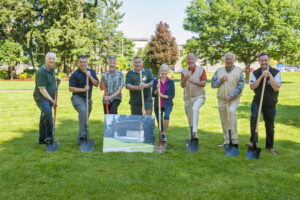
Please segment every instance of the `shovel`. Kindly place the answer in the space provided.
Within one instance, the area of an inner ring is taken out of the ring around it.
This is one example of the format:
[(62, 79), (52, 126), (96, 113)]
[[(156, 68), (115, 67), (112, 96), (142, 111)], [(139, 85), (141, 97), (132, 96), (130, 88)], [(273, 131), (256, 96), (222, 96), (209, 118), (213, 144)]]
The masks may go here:
[[(85, 140), (81, 140), (80, 138), (80, 146), (81, 152), (92, 152), (94, 147), (94, 140), (89, 140), (88, 137), (88, 119), (89, 109), (88, 98), (88, 94), (89, 90), (87, 90), (86, 95), (86, 138)], [(89, 83), (89, 79), (87, 75), (86, 77), (86, 82), (87, 86)]]
[[(59, 143), (55, 141), (54, 142), (55, 132), (55, 128), (56, 116), (56, 112), (57, 106), (54, 106), (54, 113), (53, 128), (52, 136), (53, 140), (52, 143), (48, 144), (46, 144), (46, 152), (53, 152), (58, 151), (59, 147)], [(58, 91), (58, 87), (56, 87), (56, 93), (55, 100), (55, 104), (57, 104)]]
[(248, 159), (258, 159), (261, 151), (261, 148), (257, 148), (257, 144), (256, 143), (258, 136), (258, 130), (260, 118), (262, 105), (263, 101), (264, 94), (266, 81), (266, 77), (264, 77), (263, 84), (263, 86), (260, 101), (258, 112), (257, 120), (256, 122), (255, 135), (253, 147), (248, 147), (247, 151), (246, 156)]
[[(166, 150), (167, 145), (166, 142), (162, 142), (161, 139), (161, 108), (160, 91), (160, 87), (156, 88), (158, 89), (158, 128), (159, 134), (158, 132), (159, 137), (159, 141), (155, 142), (155, 152), (160, 153), (164, 153)], [(158, 79), (158, 83), (160, 83), (160, 79)]]
[[(237, 147), (232, 144), (231, 133), (231, 122), (229, 114), (228, 102), (226, 100), (226, 108), (227, 114), (228, 126), (229, 142), (229, 144), (225, 144), (224, 147), (225, 147), (225, 151), (226, 155), (233, 156), (238, 156), (238, 147)], [(224, 82), (225, 88), (225, 94), (227, 98), (227, 86), (226, 81)]]
[[(144, 102), (144, 94), (143, 90), (141, 90), (142, 104), (142, 114), (145, 115), (146, 115), (145, 107)], [(140, 83), (142, 83), (142, 69), (140, 72)]]
[(193, 125), (192, 127), (193, 122), (192, 119), (193, 121), (192, 115), (191, 94), (191, 82), (189, 85), (189, 97), (188, 102), (189, 100), (189, 106), (190, 114), (189, 119), (191, 126), (189, 126), (190, 136), (191, 139), (190, 140), (186, 140), (186, 151), (193, 152), (198, 152), (199, 147), (198, 146), (198, 139), (194, 138), (193, 137), (192, 132), (193, 134)]

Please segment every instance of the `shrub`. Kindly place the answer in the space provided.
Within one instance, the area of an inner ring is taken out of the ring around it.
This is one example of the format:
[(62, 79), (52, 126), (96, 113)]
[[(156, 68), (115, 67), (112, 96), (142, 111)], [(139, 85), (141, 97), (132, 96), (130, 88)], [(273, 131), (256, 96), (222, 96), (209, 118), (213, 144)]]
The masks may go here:
[(0, 79), (8, 79), (9, 77), (8, 71), (3, 69), (0, 69)]
[(24, 72), (20, 74), (19, 77), (20, 80), (26, 80), (28, 76), (28, 73)]
[(28, 78), (34, 79), (35, 77), (36, 70), (34, 69), (26, 69), (22, 72), (25, 73), (26, 73)]
[(57, 75), (59, 78), (67, 78), (68, 77), (66, 73), (60, 72), (58, 72)]

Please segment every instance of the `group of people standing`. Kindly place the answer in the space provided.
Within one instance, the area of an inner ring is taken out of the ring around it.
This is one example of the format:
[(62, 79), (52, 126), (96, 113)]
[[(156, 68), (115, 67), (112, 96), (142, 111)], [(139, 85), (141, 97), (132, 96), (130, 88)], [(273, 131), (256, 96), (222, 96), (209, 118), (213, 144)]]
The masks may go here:
[[(166, 133), (168, 128), (170, 116), (173, 108), (173, 100), (175, 96), (175, 88), (174, 81), (168, 77), (169, 66), (163, 63), (159, 69), (159, 78), (155, 79), (153, 74), (149, 69), (143, 68), (143, 63), (142, 58), (136, 56), (133, 60), (134, 69), (129, 71), (126, 75), (125, 82), (122, 72), (117, 70), (117, 59), (113, 56), (109, 57), (108, 62), (108, 70), (102, 73), (100, 82), (93, 69), (87, 68), (87, 56), (78, 56), (78, 62), (79, 68), (72, 74), (69, 80), (69, 90), (73, 93), (71, 99), (73, 106), (78, 113), (79, 123), (79, 135), (80, 139), (86, 139), (85, 121), (92, 109), (92, 89), (100, 84), (100, 90), (105, 90), (102, 101), (105, 114), (118, 114), (118, 108), (122, 100), (122, 90), (124, 86), (129, 90), (130, 96), (129, 102), (132, 115), (152, 115), (153, 103), (152, 97), (154, 100), (154, 112), (158, 121), (159, 109), (160, 104), (161, 116), (160, 141), (167, 142)], [(263, 78), (267, 78), (262, 109), (266, 129), (266, 147), (270, 153), (277, 155), (273, 148), (274, 138), (274, 121), (276, 113), (276, 104), (278, 100), (278, 92), (281, 85), (281, 75), (279, 70), (270, 67), (270, 56), (266, 53), (261, 53), (258, 59), (261, 67), (253, 72), (251, 79), (250, 86), (251, 90), (254, 90), (255, 95), (252, 102), (250, 123), (251, 135), (248, 145), (250, 148), (258, 141), (255, 137), (255, 130), (259, 101), (263, 85)], [(225, 66), (218, 69), (213, 76), (211, 82), (211, 88), (218, 88), (217, 94), (219, 114), (222, 126), (224, 138), (224, 142), (219, 147), (229, 144), (227, 116), (227, 112), (229, 112), (230, 123), (232, 132), (232, 143), (238, 147), (237, 115), (236, 111), (239, 105), (244, 85), (243, 69), (234, 65), (235, 57), (232, 53), (225, 54)], [(55, 74), (54, 68), (56, 56), (53, 52), (46, 53), (45, 64), (37, 71), (35, 83), (34, 98), (41, 111), (40, 125), (39, 130), (39, 144), (45, 144), (53, 142), (52, 133), (53, 128), (52, 121), (52, 107), (57, 106), (55, 100), (55, 92), (60, 80)], [(186, 57), (187, 68), (182, 69), (180, 85), (184, 90), (185, 111), (191, 130), (191, 139), (199, 139), (197, 134), (200, 108), (205, 104), (205, 88), (207, 81), (206, 71), (204, 67), (196, 65), (196, 56), (189, 53)], [(88, 92), (88, 113), (86, 110), (86, 95)], [(225, 105), (228, 104), (228, 111)]]

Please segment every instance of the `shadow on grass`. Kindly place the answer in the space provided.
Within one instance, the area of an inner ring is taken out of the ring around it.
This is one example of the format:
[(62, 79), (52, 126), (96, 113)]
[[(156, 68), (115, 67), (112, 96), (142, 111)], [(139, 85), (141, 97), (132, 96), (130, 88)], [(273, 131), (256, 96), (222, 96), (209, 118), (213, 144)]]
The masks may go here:
[[(278, 104), (276, 105), (276, 109), (275, 126), (277, 122), (278, 123), (299, 128), (300, 126), (300, 106), (296, 105), (295, 106), (291, 105), (286, 105)], [(244, 118), (249, 119), (249, 123), (250, 123), (251, 111), (251, 103), (253, 102), (241, 102), (238, 108), (238, 113), (237, 111), (238, 118)], [(263, 115), (261, 115), (261, 119), (263, 119)]]

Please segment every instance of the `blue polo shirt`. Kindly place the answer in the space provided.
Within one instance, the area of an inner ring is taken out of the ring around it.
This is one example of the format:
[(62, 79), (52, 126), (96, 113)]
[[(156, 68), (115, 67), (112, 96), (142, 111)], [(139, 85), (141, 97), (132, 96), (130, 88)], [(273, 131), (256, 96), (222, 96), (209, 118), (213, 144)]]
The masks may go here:
[[(75, 72), (73, 72), (69, 80), (69, 87), (84, 88), (86, 85), (86, 74), (78, 68)], [(94, 70), (92, 69), (87, 68), (88, 71), (90, 71), (91, 75), (94, 79), (99, 81)], [(92, 91), (93, 85), (90, 79), (89, 82), (89, 87), (90, 85), (89, 92), (89, 99), (90, 99), (92, 95)], [(73, 93), (74, 96), (75, 94), (85, 99), (86, 99), (86, 92), (82, 92), (78, 93)]]

